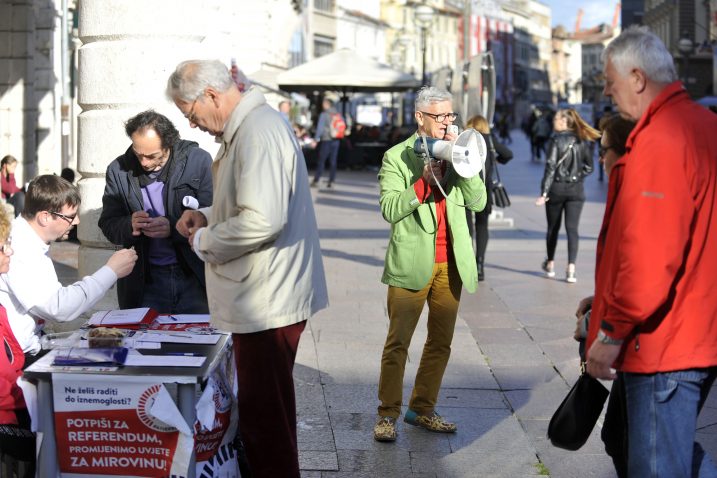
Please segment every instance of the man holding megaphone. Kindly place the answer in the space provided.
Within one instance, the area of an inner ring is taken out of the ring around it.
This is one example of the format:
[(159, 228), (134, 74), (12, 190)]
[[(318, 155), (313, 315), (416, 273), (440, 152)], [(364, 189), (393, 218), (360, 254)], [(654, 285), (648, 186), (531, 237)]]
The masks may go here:
[[(374, 438), (378, 441), (396, 441), (396, 422), (401, 412), (403, 380), (408, 347), (425, 303), (428, 302), (428, 337), (424, 347), (411, 398), (404, 419), (406, 423), (436, 432), (451, 433), (456, 432), (456, 425), (442, 418), (435, 410), (438, 394), (449, 357), (462, 287), (473, 293), (477, 287), (477, 270), (464, 207), (477, 212), (486, 206), (486, 188), (478, 174), (457, 174), (457, 161), (450, 155), (432, 156), (428, 142), (421, 142), (426, 148), (415, 148), (416, 142), (421, 136), (455, 143), (449, 149), (469, 149), (470, 166), (475, 166), (474, 161), (482, 161), (474, 146), (454, 148), (458, 136), (451, 126), (456, 117), (452, 110), (452, 95), (446, 91), (435, 87), (424, 87), (418, 92), (415, 102), (415, 116), (418, 126), (418, 132), (385, 153), (379, 174), (381, 211), (383, 216), (391, 225), (391, 236), (386, 256), (382, 282), (388, 285), (387, 301), (389, 320), (389, 330), (382, 356), (379, 394), (378, 420), (374, 428)], [(480, 167), (465, 168), (479, 171)], [(482, 145), (484, 159), (486, 148)]]

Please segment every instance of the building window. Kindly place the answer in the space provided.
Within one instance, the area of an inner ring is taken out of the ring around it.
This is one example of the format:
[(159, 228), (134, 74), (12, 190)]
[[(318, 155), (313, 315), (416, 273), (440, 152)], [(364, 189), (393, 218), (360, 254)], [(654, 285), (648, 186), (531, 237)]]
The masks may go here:
[(305, 62), (305, 56), (304, 39), (303, 32), (299, 29), (295, 31), (292, 37), (288, 53), (289, 53), (289, 62), (288, 67), (292, 68), (301, 64)]
[(319, 35), (314, 35), (314, 59), (331, 53), (334, 51), (334, 39), (327, 37)]
[(321, 11), (328, 12), (333, 12), (334, 10), (334, 0), (314, 0), (314, 8)]

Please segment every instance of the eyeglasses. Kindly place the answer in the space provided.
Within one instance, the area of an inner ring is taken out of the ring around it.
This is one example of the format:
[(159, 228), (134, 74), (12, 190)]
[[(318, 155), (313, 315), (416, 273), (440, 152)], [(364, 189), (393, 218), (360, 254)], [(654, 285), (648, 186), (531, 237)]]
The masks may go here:
[(443, 123), (446, 119), (449, 119), (449, 121), (453, 121), (457, 118), (457, 114), (456, 113), (452, 113), (434, 114), (422, 111), (420, 111), (421, 113), (431, 117), (432, 118), (437, 122), (439, 123)]
[(75, 220), (77, 216), (77, 214), (70, 216), (68, 216), (58, 212), (49, 211), (49, 213), (55, 216), (59, 217), (68, 222), (69, 225), (72, 225)]
[(600, 146), (599, 151), (598, 149), (599, 154), (599, 158), (604, 158), (608, 151), (612, 149), (616, 149), (612, 146)]
[(202, 93), (195, 98), (189, 111), (185, 116), (185, 117), (189, 122), (194, 123), (195, 123), (195, 116), (194, 109), (196, 105), (196, 102), (204, 95), (204, 91), (202, 91)]

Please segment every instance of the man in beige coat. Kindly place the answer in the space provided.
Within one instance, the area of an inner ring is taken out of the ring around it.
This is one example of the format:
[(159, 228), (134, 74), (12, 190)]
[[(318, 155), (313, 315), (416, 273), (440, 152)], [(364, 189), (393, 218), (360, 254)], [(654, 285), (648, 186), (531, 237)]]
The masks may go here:
[(296, 437), (296, 412), (292, 372), (300, 335), (309, 317), (329, 303), (316, 223), (304, 158), (292, 130), (279, 113), (268, 105), (262, 93), (255, 88), (239, 92), (226, 66), (218, 61), (193, 60), (181, 63), (168, 80), (167, 93), (191, 124), (217, 138), (222, 144), (212, 166), (214, 186), (213, 206), (196, 211), (186, 211), (177, 223), (177, 230), (187, 237), (197, 255), (206, 262), (207, 292), (213, 327), (232, 332), (237, 366), (240, 430), (252, 477), (300, 477)]

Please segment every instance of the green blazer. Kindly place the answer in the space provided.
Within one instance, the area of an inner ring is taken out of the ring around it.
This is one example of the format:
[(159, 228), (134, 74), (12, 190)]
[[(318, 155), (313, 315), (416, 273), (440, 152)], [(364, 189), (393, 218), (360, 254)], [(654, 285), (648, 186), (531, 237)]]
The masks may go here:
[[(380, 207), (384, 219), (391, 224), (391, 237), (386, 255), (382, 282), (389, 285), (418, 291), (428, 284), (435, 262), (435, 247), (437, 224), (435, 203), (433, 194), (421, 205), (412, 186), (423, 176), (424, 161), (415, 154), (413, 146), (418, 136), (414, 134), (410, 138), (388, 150), (384, 155), (378, 177), (380, 185)], [(476, 212), (484, 209), (487, 199), (485, 185), (478, 174), (470, 179), (461, 178), (450, 165), (442, 185), (447, 195), (446, 209), (448, 228), (448, 236), (459, 273), (466, 290), (473, 293), (478, 285), (476, 261), (466, 218), (466, 209), (456, 204), (468, 204), (469, 209)]]

